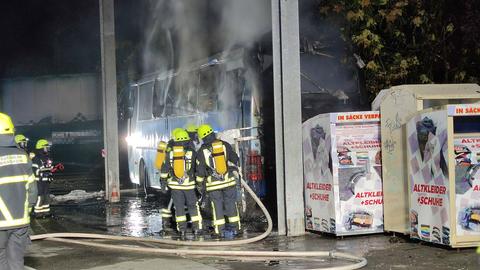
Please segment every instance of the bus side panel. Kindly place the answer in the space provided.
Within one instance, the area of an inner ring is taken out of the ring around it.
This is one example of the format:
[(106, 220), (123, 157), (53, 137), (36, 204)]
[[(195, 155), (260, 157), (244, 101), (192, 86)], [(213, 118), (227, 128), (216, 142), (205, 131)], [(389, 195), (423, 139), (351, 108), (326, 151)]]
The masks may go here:
[(186, 128), (188, 124), (198, 125), (202, 124), (200, 120), (201, 118), (199, 114), (191, 114), (193, 115), (175, 116), (169, 116), (168, 118), (168, 122), (169, 132), (170, 132), (176, 128)]
[(131, 182), (134, 183), (139, 184), (138, 174), (135, 165), (136, 161), (135, 157), (139, 155), (138, 154), (134, 154), (137, 148), (133, 145), (132, 141), (133, 135), (135, 131), (133, 127), (133, 123), (134, 119), (129, 119), (128, 122), (128, 131), (127, 138), (125, 138), (127, 142), (128, 160), (129, 177)]
[(157, 151), (157, 146), (160, 141), (164, 141), (167, 142), (169, 138), (168, 135), (169, 135), (167, 123), (167, 118), (161, 118), (159, 119), (144, 121), (139, 122), (138, 129), (137, 129), (140, 134), (141, 139), (142, 143), (138, 148), (140, 153), (140, 157), (144, 162), (147, 169), (148, 176), (149, 182), (149, 186), (155, 188), (160, 188), (159, 173), (155, 167), (155, 160)]
[(126, 139), (128, 147), (128, 159), (129, 173), (130, 181), (133, 183), (139, 184), (138, 165), (139, 157), (139, 153), (137, 149), (136, 142), (138, 140), (137, 136), (137, 132), (138, 102), (138, 87), (132, 87), (130, 91), (131, 91), (131, 95), (130, 99), (133, 106), (133, 112), (132, 116), (128, 121), (128, 134)]
[(242, 114), (240, 109), (236, 109), (234, 110), (224, 111), (220, 111), (204, 113), (200, 114), (200, 118), (201, 123), (207, 123), (211, 125), (215, 131), (220, 131), (233, 129), (242, 128)]

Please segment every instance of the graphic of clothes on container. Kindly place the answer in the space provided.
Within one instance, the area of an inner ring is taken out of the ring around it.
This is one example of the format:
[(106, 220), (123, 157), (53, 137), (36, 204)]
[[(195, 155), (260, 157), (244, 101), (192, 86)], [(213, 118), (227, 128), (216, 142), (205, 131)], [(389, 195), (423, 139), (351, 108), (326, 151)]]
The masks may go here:
[(326, 134), (324, 130), (321, 126), (317, 124), (315, 127), (311, 128), (310, 133), (310, 142), (311, 140), (312, 153), (315, 160), (319, 157), (318, 156), (317, 151), (320, 150), (319, 147), (321, 143), (320, 142), (325, 140), (326, 136)]
[(216, 139), (215, 134), (210, 133), (209, 136), (200, 137), (204, 143), (200, 149), (198, 155), (197, 179), (205, 184), (206, 190), (211, 200), (213, 215), (213, 224), (216, 234), (224, 234), (226, 221), (225, 216), (229, 225), (233, 227), (233, 234), (237, 233), (241, 228), (240, 218), (237, 203), (237, 194), (236, 185), (239, 180), (238, 169), (237, 165), (239, 161), (237, 154), (233, 150), (230, 144), (224, 141)]
[(49, 158), (48, 154), (42, 151), (38, 151), (32, 161), (32, 165), (35, 178), (36, 182), (37, 182), (38, 196), (37, 202), (34, 208), (34, 212), (36, 216), (48, 215), (50, 212), (50, 192), (49, 187), (50, 183), (53, 179), (51, 170), (53, 169), (52, 162)]
[(480, 151), (476, 143), (472, 143), (467, 145), (462, 144), (463, 142), (476, 142), (479, 140), (478, 136), (470, 134), (465, 134), (462, 136), (454, 138), (454, 147), (456, 164), (455, 169), (455, 183), (458, 214), (457, 218), (459, 227), (457, 230), (457, 235), (476, 234), (480, 233), (480, 202), (477, 195), (479, 184), (480, 186), (480, 165), (477, 156)]
[(165, 180), (171, 192), (174, 208), (175, 206), (175, 218), (177, 225), (177, 230), (184, 235), (187, 228), (187, 217), (185, 207), (187, 208), (192, 222), (192, 229), (196, 235), (202, 228), (202, 219), (195, 190), (196, 184), (194, 175), (195, 169), (196, 152), (187, 144), (180, 142), (174, 142), (170, 151), (167, 152), (167, 158), (165, 163), (161, 170), (161, 178)]
[[(312, 152), (314, 159), (313, 163), (320, 167), (314, 171), (319, 172), (322, 179), (331, 179), (332, 159), (330, 151), (331, 149), (329, 136), (325, 133), (323, 128), (318, 125), (316, 127), (311, 129), (310, 139), (311, 139)], [(329, 174), (326, 177), (325, 174)]]
[(356, 194), (355, 189), (356, 186), (363, 177), (364, 179), (366, 175), (366, 171), (365, 167), (353, 167), (349, 168), (343, 168), (339, 170), (339, 185), (340, 201), (347, 201)]
[[(423, 120), (416, 123), (417, 137), (420, 154), (423, 161), (434, 162), (432, 153), (433, 149), (433, 142), (427, 144), (431, 137), (437, 138), (436, 132), (437, 128), (434, 123), (432, 119), (425, 117)], [(444, 176), (448, 174), (448, 170), (447, 165), (443, 151), (446, 147), (446, 140), (442, 140), (443, 142), (438, 153), (439, 157), (439, 165)], [(434, 174), (432, 170), (432, 175)]]
[(455, 144), (454, 149), (456, 165), (455, 168), (455, 178), (456, 194), (463, 194), (467, 192), (473, 186), (472, 182), (479, 168), (479, 164), (473, 164), (472, 162), (470, 149), (464, 145), (459, 145)]
[(338, 148), (337, 146), (337, 151), (338, 161), (340, 165), (353, 165), (352, 157), (351, 156), (351, 152), (349, 148), (343, 146), (339, 146)]
[[(305, 197), (306, 199), (305, 206), (306, 227), (310, 230), (317, 230), (327, 232), (333, 232), (335, 229), (335, 222), (334, 220), (332, 228), (330, 221), (333, 214), (330, 200), (315, 201), (310, 198), (318, 193), (314, 186), (322, 186), (326, 187), (331, 186), (332, 178), (332, 166), (331, 143), (331, 139), (329, 134), (325, 132), (325, 128), (317, 123), (311, 127), (307, 127), (308, 133), (303, 135), (303, 139), (305, 186)], [(333, 196), (333, 192), (330, 187), (322, 192), (331, 199)]]
[(378, 154), (380, 150), (380, 139), (378, 133), (379, 128), (378, 124), (364, 124), (355, 126), (337, 126), (336, 131), (336, 146), (338, 157), (338, 167), (337, 174), (339, 203), (336, 206), (339, 210), (337, 214), (337, 232), (345, 233), (364, 232), (379, 232), (383, 230), (383, 199), (381, 173), (381, 164), (377, 163)]
[[(417, 238), (429, 241), (443, 241), (444, 232), (449, 230), (443, 226), (448, 226), (449, 218), (448, 211), (444, 210), (444, 205), (448, 205), (448, 187), (446, 186), (448, 173), (445, 157), (447, 149), (447, 135), (445, 123), (439, 123), (442, 125), (436, 125), (432, 119), (428, 117), (424, 117), (415, 123), (415, 132), (408, 136), (408, 140), (410, 155), (409, 163), (413, 165), (409, 176), (413, 181), (412, 188), (410, 220), (411, 224), (411, 236)], [(425, 193), (417, 189), (424, 186), (435, 185), (445, 191), (436, 194), (435, 199), (443, 204), (419, 204)], [(442, 237), (438, 237), (439, 231), (442, 231)]]
[(467, 146), (463, 145), (459, 145), (455, 144), (454, 146), (454, 150), (455, 156), (456, 165), (466, 166), (470, 166), (472, 164), (471, 153), (470, 149)]

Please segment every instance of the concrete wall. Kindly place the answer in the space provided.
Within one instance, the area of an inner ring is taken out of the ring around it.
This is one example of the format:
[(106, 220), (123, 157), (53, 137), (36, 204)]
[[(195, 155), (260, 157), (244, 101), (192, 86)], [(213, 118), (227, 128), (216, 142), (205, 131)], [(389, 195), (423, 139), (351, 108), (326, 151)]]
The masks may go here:
[(76, 74), (70, 75), (47, 76), (0, 80), (1, 106), (1, 110), (12, 116), (16, 125), (25, 125), (31, 123), (35, 123), (44, 118), (48, 117), (52, 118), (52, 123), (63, 123), (68, 122), (75, 118), (79, 112), (89, 120), (101, 119), (102, 113), (102, 105), (101, 86), (98, 74)]

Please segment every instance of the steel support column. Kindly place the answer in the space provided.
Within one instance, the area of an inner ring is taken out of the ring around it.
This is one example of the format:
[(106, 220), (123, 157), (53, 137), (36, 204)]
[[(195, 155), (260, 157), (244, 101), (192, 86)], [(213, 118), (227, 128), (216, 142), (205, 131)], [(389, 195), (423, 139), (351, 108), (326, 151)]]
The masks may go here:
[(106, 199), (111, 202), (118, 202), (120, 198), (119, 167), (118, 132), (117, 97), (116, 66), (115, 47), (114, 7), (114, 0), (99, 0), (100, 26), (101, 52), (102, 79), (103, 112), (104, 134), (105, 162), (105, 189)]
[(305, 234), (303, 187), (302, 136), (301, 115), (300, 67), (299, 40), (299, 21), (298, 0), (272, 0), (272, 31), (274, 75), (274, 93), (276, 165), (277, 191), (278, 223), (279, 234), (293, 236)]

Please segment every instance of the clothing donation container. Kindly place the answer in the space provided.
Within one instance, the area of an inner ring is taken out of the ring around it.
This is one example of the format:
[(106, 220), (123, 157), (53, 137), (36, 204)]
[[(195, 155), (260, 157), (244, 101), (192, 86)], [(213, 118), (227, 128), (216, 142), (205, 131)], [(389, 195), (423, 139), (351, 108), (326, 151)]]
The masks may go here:
[(409, 186), (408, 184), (410, 209), (410, 236), (424, 241), (446, 245), (452, 247), (471, 247), (480, 246), (480, 104), (445, 105), (441, 110), (426, 109), (416, 114), (407, 124), (407, 158)]
[(383, 232), (383, 208), (380, 149), (380, 136), (379, 132), (380, 116), (378, 111), (368, 111), (366, 112), (356, 112), (321, 114), (306, 121), (303, 125), (303, 143), (306, 227), (309, 230), (330, 233), (337, 235), (347, 235), (376, 233)]
[(407, 176), (406, 137), (405, 125), (410, 118), (417, 112), (428, 108), (450, 104), (465, 103), (475, 103), (480, 101), (480, 87), (475, 84), (440, 84), (438, 85), (405, 85), (395, 86), (391, 88), (380, 92), (372, 104), (372, 110), (378, 110), (382, 116), (381, 120), (383, 192), (384, 196), (384, 221), (385, 231), (396, 232), (408, 234), (409, 228)]

